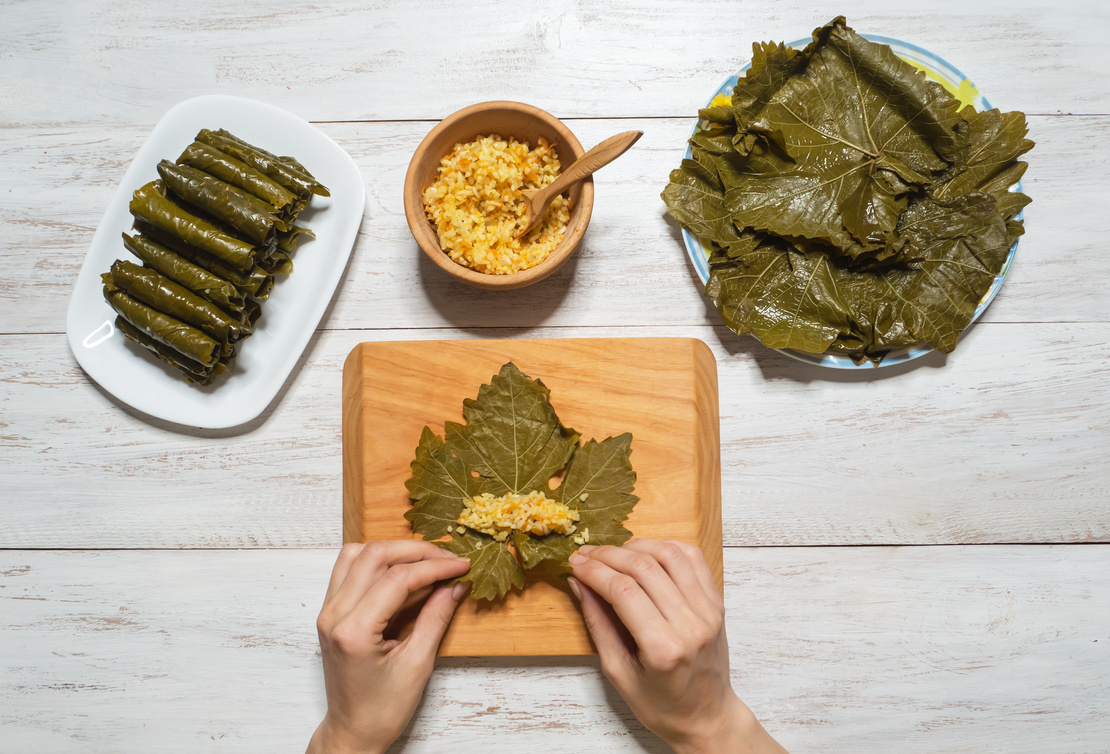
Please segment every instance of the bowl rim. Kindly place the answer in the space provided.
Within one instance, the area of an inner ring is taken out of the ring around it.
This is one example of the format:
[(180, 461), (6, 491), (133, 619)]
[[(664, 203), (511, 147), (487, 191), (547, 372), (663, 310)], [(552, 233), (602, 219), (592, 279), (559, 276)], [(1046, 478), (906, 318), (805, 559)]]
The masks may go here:
[(537, 119), (554, 129), (570, 150), (575, 161), (585, 153), (584, 148), (567, 126), (555, 116), (535, 106), (515, 101), (497, 100), (473, 104), (457, 111), (443, 119), (433, 127), (416, 148), (407, 170), (404, 185), (404, 206), (406, 218), (414, 239), (427, 256), (439, 267), (457, 279), (474, 286), (487, 289), (510, 289), (522, 287), (543, 279), (556, 271), (572, 254), (581, 240), (590, 221), (594, 198), (594, 190), (592, 176), (580, 182), (581, 192), (578, 203), (572, 210), (566, 233), (560, 244), (538, 265), (514, 273), (499, 275), (479, 272), (454, 261), (440, 247), (436, 233), (425, 213), (422, 198), (422, 188), (416, 185), (416, 174), (433, 141), (447, 129), (475, 114), (498, 109), (519, 112)]

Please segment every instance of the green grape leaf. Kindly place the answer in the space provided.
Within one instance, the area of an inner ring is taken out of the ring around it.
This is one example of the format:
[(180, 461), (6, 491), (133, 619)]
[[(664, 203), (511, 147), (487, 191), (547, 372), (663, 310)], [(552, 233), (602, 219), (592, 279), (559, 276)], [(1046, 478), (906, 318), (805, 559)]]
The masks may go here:
[(843, 284), (843, 273), (824, 251), (819, 250), (803, 251), (788, 243), (769, 237), (764, 243), (711, 259), (711, 272), (706, 292), (715, 303), (725, 323), (735, 331), (752, 333), (771, 348), (791, 348), (812, 352), (823, 352), (841, 334), (849, 331), (850, 317), (838, 286)]
[[(412, 476), (406, 483), (413, 506), (404, 514), (416, 533), (472, 560), (470, 569), (463, 579), (473, 582), (472, 596), (483, 600), (503, 597), (512, 587), (522, 588), (524, 568), (544, 567), (556, 573), (565, 573), (568, 556), (576, 549), (575, 535), (587, 527), (593, 544), (620, 544), (632, 535), (622, 524), (639, 498), (632, 494), (636, 478), (630, 462), (632, 435), (627, 433), (601, 442), (591, 441), (580, 447), (578, 433), (562, 425), (549, 400), (550, 392), (540, 381), (529, 378), (510, 362), (488, 384), (480, 387), (477, 398), (464, 400), (464, 424), (446, 423), (444, 439), (425, 426), (411, 466)], [(558, 533), (537, 536), (513, 530), (512, 549), (487, 534), (458, 525), (469, 500), (486, 493), (499, 497), (509, 493), (524, 493), (541, 492), (550, 499), (579, 511), (578, 529), (569, 535)], [(549, 479), (563, 471), (563, 482), (552, 491)]]
[(470, 594), (475, 599), (493, 600), (501, 598), (512, 588), (523, 589), (525, 576), (524, 570), (503, 541), (499, 542), (484, 534), (469, 531), (461, 535), (453, 535), (451, 539), (441, 545), (445, 549), (470, 559), (471, 563), (470, 569), (457, 580), (470, 582), (472, 586)]
[[(946, 180), (931, 192), (936, 198), (944, 199), (975, 192), (987, 194), (1000, 201), (1007, 194), (1027, 200), (1023, 194), (1008, 191), (1024, 174), (1028, 164), (1016, 159), (1034, 147), (1033, 142), (1025, 137), (1028, 129), (1024, 114), (1017, 112), (1002, 113), (997, 110), (976, 112), (970, 107), (964, 109), (963, 116), (967, 122), (967, 144)], [(1011, 217), (1017, 209), (1004, 214)]]
[(877, 361), (891, 349), (926, 343), (946, 354), (952, 351), (1009, 252), (1010, 242), (1006, 220), (996, 211), (996, 201), (986, 194), (970, 194), (947, 201), (928, 199), (915, 203), (902, 217), (907, 262), (870, 270), (844, 269), (836, 258), (818, 249), (802, 250), (783, 242), (768, 242), (733, 258), (721, 253), (713, 255), (708, 293), (713, 297), (724, 320), (733, 329), (752, 333), (768, 346), (820, 352), (830, 349)]
[(931, 184), (933, 174), (947, 168), (956, 157), (958, 143), (959, 103), (940, 86), (897, 57), (888, 46), (870, 43), (847, 28), (842, 17), (814, 32), (814, 42), (784, 65), (779, 60), (787, 55), (778, 46), (767, 49), (764, 66), (755, 68), (739, 83), (733, 98), (737, 121), (743, 131), (755, 125), (782, 135), (789, 158), (771, 167), (743, 173), (726, 193), (726, 203), (737, 225), (789, 236), (825, 241), (852, 258), (868, 253), (889, 257), (891, 237), (911, 192)]
[(540, 536), (533, 536), (517, 531), (513, 537), (514, 546), (519, 554), (524, 567), (528, 569), (544, 566), (548, 571), (556, 573), (570, 573), (567, 561), (572, 553), (579, 547), (572, 538), (556, 533)]
[(453, 453), (503, 491), (522, 492), (545, 489), (551, 476), (564, 467), (577, 445), (578, 434), (560, 423), (549, 401), (550, 392), (540, 381), (529, 378), (510, 362), (486, 385), (481, 386), (477, 399), (465, 399), (463, 412), (466, 426), (450, 422), (445, 425), (447, 442)]
[[(577, 510), (579, 514), (576, 533), (588, 533), (588, 543), (594, 545), (620, 545), (633, 535), (623, 524), (639, 499), (632, 494), (636, 479), (630, 460), (632, 434), (626, 433), (600, 442), (589, 440), (573, 456), (561, 485), (553, 492), (553, 498)], [(524, 535), (518, 532), (513, 541), (527, 569), (543, 564), (553, 572), (565, 571), (567, 559), (579, 545), (574, 542), (574, 538), (557, 534), (535, 537)]]
[(580, 516), (578, 527), (589, 531), (589, 543), (618, 545), (630, 538), (631, 534), (622, 524), (638, 501), (638, 497), (632, 494), (637, 476), (630, 463), (632, 434), (626, 433), (600, 442), (591, 440), (584, 444), (572, 458), (563, 481), (554, 493), (555, 499), (577, 508)]
[(692, 159), (684, 159), (661, 194), (670, 214), (712, 248), (706, 290), (726, 325), (738, 333), (751, 333), (769, 347), (845, 354), (857, 361), (878, 362), (893, 350), (921, 344), (949, 353), (1005, 263), (1010, 248), (1024, 228), (1017, 216), (1030, 200), (1013, 188), (1027, 168), (1018, 158), (1033, 147), (1022, 113), (976, 112), (884, 45), (865, 40), (838, 18), (813, 33), (813, 43), (798, 51), (773, 43), (755, 44), (752, 65), (733, 90), (731, 117), (719, 106), (701, 111), (703, 128), (689, 139)]
[(437, 540), (448, 534), (465, 508), (465, 501), (488, 491), (490, 486), (485, 478), (472, 476), (469, 466), (462, 460), (453, 454), (445, 442), (426, 426), (422, 432), (415, 459), (410, 465), (413, 475), (406, 483), (411, 498), (419, 503), (405, 512), (405, 517), (425, 540)]

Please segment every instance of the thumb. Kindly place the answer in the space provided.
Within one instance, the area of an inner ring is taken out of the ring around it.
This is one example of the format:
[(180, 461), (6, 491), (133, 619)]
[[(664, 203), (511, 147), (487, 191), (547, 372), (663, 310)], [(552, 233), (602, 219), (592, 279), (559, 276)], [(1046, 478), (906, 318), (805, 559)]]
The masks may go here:
[(449, 625), (460, 600), (467, 590), (467, 583), (459, 581), (454, 585), (446, 585), (438, 587), (421, 609), (408, 640), (408, 651), (418, 658), (434, 658), (443, 636)]

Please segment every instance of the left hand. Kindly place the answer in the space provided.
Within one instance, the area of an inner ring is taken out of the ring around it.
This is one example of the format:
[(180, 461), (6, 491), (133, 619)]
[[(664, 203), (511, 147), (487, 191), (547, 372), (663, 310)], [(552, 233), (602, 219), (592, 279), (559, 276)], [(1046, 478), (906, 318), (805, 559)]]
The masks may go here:
[[(329, 710), (308, 745), (309, 754), (323, 753), (336, 754), (382, 752), (400, 735), (416, 708), (434, 665), (435, 654), (466, 585), (432, 587), (436, 582), (465, 574), (470, 562), (428, 542), (392, 541), (345, 545), (337, 560), (317, 623), (323, 660)], [(384, 638), (390, 623), (399, 611), (426, 598), (410, 635), (402, 640)]]

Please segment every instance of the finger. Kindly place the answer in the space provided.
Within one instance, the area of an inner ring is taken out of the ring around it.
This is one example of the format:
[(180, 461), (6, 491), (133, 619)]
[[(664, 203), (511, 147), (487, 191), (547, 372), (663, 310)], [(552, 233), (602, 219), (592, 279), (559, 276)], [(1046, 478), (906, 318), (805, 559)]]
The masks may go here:
[(436, 586), (429, 586), (417, 590), (411, 593), (405, 601), (399, 612), (407, 610), (423, 602), (431, 595)]
[(457, 560), (457, 556), (428, 542), (409, 540), (369, 542), (351, 563), (343, 582), (336, 591), (331, 604), (325, 607), (337, 621), (351, 611), (372, 585), (382, 578), (390, 567), (397, 564), (417, 562), (430, 559)]
[(702, 551), (699, 547), (683, 542), (675, 542), (682, 550), (696, 573), (705, 593), (710, 597), (712, 602), (723, 609), (723, 600), (719, 588)]
[(389, 622), (402, 607), (411, 594), (438, 581), (462, 575), (469, 568), (469, 561), (459, 558), (436, 558), (422, 561), (392, 565), (367, 591), (343, 620), (354, 634), (379, 636), (384, 632)]
[(624, 547), (603, 546), (589, 548), (584, 555), (604, 563), (617, 571), (632, 577), (650, 598), (664, 618), (674, 626), (688, 625), (694, 614), (687, 600), (674, 581), (652, 553), (638, 551)]
[(648, 554), (654, 558), (670, 577), (693, 611), (704, 619), (711, 619), (719, 610), (719, 600), (714, 583), (712, 594), (707, 594), (704, 584), (687, 554), (679, 542), (668, 540), (633, 539), (622, 545), (621, 549)]
[(412, 632), (406, 641), (406, 654), (411, 653), (430, 673), (437, 650), (460, 601), (467, 590), (467, 584), (463, 581), (450, 586), (444, 585), (438, 586), (422, 608), (417, 618)]
[(604, 563), (586, 555), (575, 553), (569, 560), (574, 576), (611, 605), (616, 615), (628, 630), (638, 646), (643, 647), (654, 640), (669, 637), (669, 627), (659, 610), (634, 578), (616, 570)]
[(572, 576), (567, 579), (572, 591), (579, 600), (585, 624), (598, 651), (603, 671), (610, 680), (619, 684), (626, 680), (627, 670), (636, 662), (626, 640), (624, 630), (609, 604), (604, 601), (589, 587)]
[(348, 543), (343, 545), (334, 566), (324, 600), (325, 604), (332, 599), (346, 577), (352, 563), (365, 546), (363, 543)]

